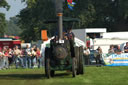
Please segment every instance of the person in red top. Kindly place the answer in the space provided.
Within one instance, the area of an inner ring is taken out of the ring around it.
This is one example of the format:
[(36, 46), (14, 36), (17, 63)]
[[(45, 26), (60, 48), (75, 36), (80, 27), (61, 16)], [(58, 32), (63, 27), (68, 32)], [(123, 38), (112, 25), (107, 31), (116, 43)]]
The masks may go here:
[(42, 59), (41, 56), (40, 49), (38, 48), (37, 47), (36, 54), (36, 55), (38, 67), (39, 69), (41, 66)]

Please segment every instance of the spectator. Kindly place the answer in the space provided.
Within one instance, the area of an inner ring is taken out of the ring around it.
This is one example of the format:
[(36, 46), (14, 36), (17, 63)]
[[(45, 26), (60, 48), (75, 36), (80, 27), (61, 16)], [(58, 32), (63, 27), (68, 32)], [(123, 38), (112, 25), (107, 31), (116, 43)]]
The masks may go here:
[[(87, 64), (89, 65), (89, 60), (90, 50), (86, 47), (85, 46), (84, 52), (85, 60), (84, 58), (85, 64)], [(87, 63), (86, 63), (86, 62), (87, 62)]]
[(14, 54), (15, 46), (12, 50), (12, 63), (15, 63), (15, 58)]
[(102, 51), (101, 47), (98, 47), (96, 50), (97, 53), (96, 58), (96, 62), (97, 66), (101, 66), (102, 62), (101, 61), (102, 55)]
[(8, 57), (9, 63), (9, 67), (11, 65), (13, 61), (12, 56), (13, 56), (13, 52), (11, 48), (9, 48), (8, 53), (9, 53)]
[(122, 52), (119, 45), (117, 45), (115, 49), (115, 53), (117, 54), (121, 54)]
[(41, 65), (42, 59), (40, 52), (40, 49), (38, 48), (37, 47), (36, 56), (37, 60), (38, 68), (40, 68), (42, 64)]
[(126, 42), (126, 46), (124, 46), (124, 53), (128, 53), (128, 42)]
[(37, 62), (36, 57), (37, 46), (35, 45), (34, 44), (32, 48), (34, 49), (35, 55), (33, 61), (32, 61), (34, 66), (35, 66)]
[(16, 46), (14, 52), (15, 60), (16, 70), (19, 66), (19, 62), (23, 68), (24, 67), (23, 64), (23, 59), (21, 57), (21, 50), (18, 49), (18, 46)]
[(114, 46), (112, 45), (110, 45), (110, 47), (108, 51), (109, 54), (113, 54), (114, 52)]
[(4, 47), (3, 50), (3, 55), (4, 53), (3, 60), (4, 60), (3, 62), (3, 66), (6, 70), (9, 66), (8, 57), (9, 55), (7, 47)]
[(35, 46), (34, 44), (32, 48), (34, 49), (35, 53), (37, 49), (37, 48), (36, 44)]
[(35, 48), (31, 48), (30, 54), (31, 60), (31, 68), (33, 68), (35, 64), (34, 60), (36, 59), (36, 53), (34, 49)]
[(3, 57), (4, 55), (1, 49), (0, 52), (0, 70), (3, 69)]
[(26, 45), (25, 54), (24, 52), (25, 55), (24, 60), (24, 64), (26, 68), (29, 67), (27, 68), (31, 68), (31, 56), (30, 58), (31, 55), (30, 50), (31, 50), (29, 46), (30, 45)]
[(25, 59), (26, 61), (25, 53), (25, 49), (21, 49), (21, 56), (20, 56), (23, 62), (23, 68), (27, 68), (26, 67)]

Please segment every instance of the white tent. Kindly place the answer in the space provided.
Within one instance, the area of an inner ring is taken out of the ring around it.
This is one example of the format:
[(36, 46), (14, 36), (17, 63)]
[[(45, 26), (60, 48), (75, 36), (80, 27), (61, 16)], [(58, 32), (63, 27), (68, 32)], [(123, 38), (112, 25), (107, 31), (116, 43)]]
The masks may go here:
[(110, 38), (108, 39), (113, 38), (114, 38), (117, 39), (115, 38), (122, 39), (128, 39), (128, 35), (127, 37), (128, 33), (128, 32), (106, 32), (108, 33), (103, 33), (103, 38)]
[(75, 37), (75, 42), (76, 46), (80, 47), (81, 46), (85, 47), (85, 43), (81, 40)]

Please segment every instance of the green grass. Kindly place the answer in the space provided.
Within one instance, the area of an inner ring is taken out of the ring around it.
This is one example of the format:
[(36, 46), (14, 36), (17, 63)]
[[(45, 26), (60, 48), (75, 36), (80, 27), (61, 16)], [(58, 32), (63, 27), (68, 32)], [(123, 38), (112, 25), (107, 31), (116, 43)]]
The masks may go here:
[(0, 70), (0, 85), (128, 85), (128, 67), (96, 67), (92, 66), (90, 67), (85, 67), (85, 74), (83, 75), (79, 75), (75, 77), (77, 78), (72, 78), (72, 77), (71, 73), (67, 73), (66, 71), (60, 72), (57, 71), (55, 77), (50, 79), (45, 78), (44, 69), (12, 69), (4, 70)]

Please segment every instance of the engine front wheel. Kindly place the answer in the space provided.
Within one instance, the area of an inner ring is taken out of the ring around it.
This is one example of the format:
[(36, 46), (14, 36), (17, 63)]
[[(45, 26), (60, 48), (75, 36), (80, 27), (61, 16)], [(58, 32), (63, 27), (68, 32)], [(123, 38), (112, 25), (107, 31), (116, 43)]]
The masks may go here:
[(55, 73), (55, 71), (53, 70), (50, 71), (51, 77), (54, 77)]
[(47, 78), (50, 78), (51, 77), (50, 72), (50, 59), (48, 58), (46, 58), (45, 63), (46, 64), (45, 67), (45, 73)]

